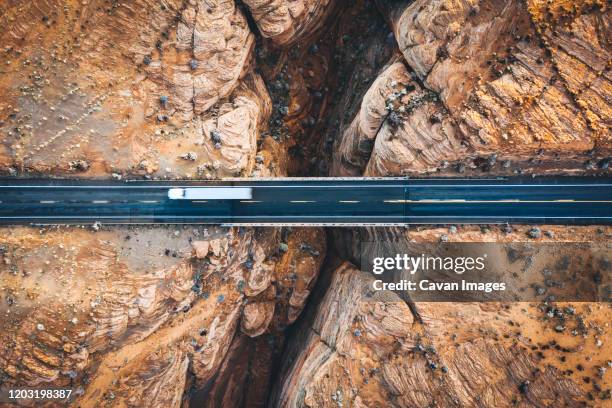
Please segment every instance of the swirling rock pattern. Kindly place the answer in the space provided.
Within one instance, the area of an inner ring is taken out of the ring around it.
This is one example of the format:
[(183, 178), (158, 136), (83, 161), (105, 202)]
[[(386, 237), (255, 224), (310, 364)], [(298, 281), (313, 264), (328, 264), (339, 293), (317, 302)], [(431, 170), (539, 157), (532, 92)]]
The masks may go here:
[(335, 0), (245, 0), (244, 3), (248, 6), (257, 25), (263, 37), (272, 39), (275, 43), (282, 44), (291, 44), (303, 39), (312, 34), (321, 28), (325, 22), (327, 17), (334, 7)]
[[(391, 24), (406, 69), (417, 83), (409, 86), (418, 93), (398, 97), (381, 112), (381, 101), (371, 96), (382, 93), (381, 83), (394, 75), (400, 63), (392, 61), (387, 68), (383, 68), (363, 99), (361, 107), (334, 150), (333, 174), (360, 174), (377, 175), (477, 169), (489, 170), (496, 165), (498, 172), (537, 171), (538, 166), (549, 171), (571, 168), (592, 169), (598, 160), (606, 160), (612, 145), (609, 132), (612, 107), (605, 97), (610, 87), (607, 39), (609, 10), (599, 1), (567, 4), (563, 2), (473, 1), (435, 1), (393, 2), (381, 0), (378, 5)], [(366, 145), (355, 145), (363, 129), (377, 129)], [(380, 111), (378, 118), (367, 117), (370, 111)], [(379, 122), (383, 113), (384, 123)]]
[[(250, 69), (254, 39), (244, 15), (232, 1), (142, 2), (118, 2), (108, 7), (100, 7), (94, 2), (76, 5), (51, 1), (34, 5), (28, 2), (10, 2), (2, 5), (3, 26), (8, 28), (1, 34), (8, 62), (0, 77), (0, 89), (4, 97), (0, 105), (2, 144), (0, 151), (0, 171), (37, 173), (48, 172), (73, 176), (131, 176), (201, 178), (250, 173), (256, 151), (255, 140), (268, 118), (270, 108), (265, 87)], [(201, 123), (218, 123), (223, 133), (221, 143), (216, 149), (211, 147), (209, 129)]]
[[(581, 337), (558, 332), (540, 305), (531, 303), (480, 303), (420, 302), (409, 304), (394, 293), (381, 294), (372, 290), (373, 275), (361, 271), (346, 261), (332, 271), (325, 281), (326, 288), (316, 296), (317, 303), (306, 312), (288, 346), (279, 381), (274, 388), (271, 401), (273, 406), (310, 407), (350, 407), (509, 406), (538, 406), (542, 404), (582, 407), (591, 398), (604, 405), (607, 395), (596, 390), (608, 383), (605, 377), (596, 378), (591, 374), (606, 364), (606, 353), (593, 346), (609, 330), (605, 322), (610, 318), (610, 308), (604, 304), (554, 304), (559, 308), (577, 313), (589, 329)], [(427, 229), (409, 232), (382, 230), (339, 232), (336, 241), (354, 242), (347, 257), (359, 260), (362, 255), (360, 242), (367, 239), (404, 239), (408, 242), (437, 242), (447, 229)], [(524, 229), (509, 234), (466, 227), (458, 230), (450, 239), (459, 242), (515, 242), (525, 235)], [(606, 234), (598, 234), (591, 228), (581, 228), (577, 231), (552, 227), (557, 241), (573, 241), (578, 236), (603, 242)], [(600, 384), (594, 388), (583, 379), (588, 379)]]
[[(188, 384), (198, 389), (215, 377), (227, 356), (235, 337), (241, 331), (252, 337), (277, 334), (295, 319), (304, 305), (304, 299), (314, 283), (325, 254), (325, 241), (320, 230), (303, 230), (281, 234), (272, 229), (257, 235), (252, 231), (192, 229), (162, 230), (151, 228), (112, 229), (95, 232), (79, 229), (33, 231), (27, 228), (14, 228), (0, 238), (2, 287), (0, 368), (3, 374), (3, 386), (68, 386), (76, 384), (77, 403), (81, 406), (117, 405), (178, 406), (190, 395), (185, 393)], [(247, 294), (245, 283), (253, 271), (269, 274), (261, 291)], [(191, 242), (208, 242), (208, 250), (199, 258), (194, 256), (201, 243), (193, 250)], [(281, 239), (286, 241), (287, 250), (281, 254), (269, 248), (277, 248)]]

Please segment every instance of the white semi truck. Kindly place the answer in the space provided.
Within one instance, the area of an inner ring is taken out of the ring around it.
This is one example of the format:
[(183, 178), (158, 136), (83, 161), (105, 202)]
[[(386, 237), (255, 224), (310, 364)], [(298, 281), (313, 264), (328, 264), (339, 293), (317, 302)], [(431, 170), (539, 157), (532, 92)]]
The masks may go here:
[(172, 188), (168, 190), (168, 198), (172, 200), (248, 200), (252, 199), (252, 187), (186, 187), (184, 188)]

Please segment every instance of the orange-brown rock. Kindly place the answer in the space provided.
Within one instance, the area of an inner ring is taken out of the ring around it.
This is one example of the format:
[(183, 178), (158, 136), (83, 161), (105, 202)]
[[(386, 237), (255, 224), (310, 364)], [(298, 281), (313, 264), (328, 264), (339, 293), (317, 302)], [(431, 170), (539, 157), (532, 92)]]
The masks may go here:
[(607, 351), (600, 352), (592, 343), (609, 329), (606, 324), (611, 312), (607, 304), (574, 304), (576, 313), (588, 316), (588, 326), (595, 329), (582, 339), (555, 332), (536, 304), (520, 303), (417, 303), (418, 319), (409, 305), (393, 293), (381, 296), (372, 290), (373, 277), (345, 262), (333, 272), (324, 295), (292, 338), (281, 374), (271, 400), (273, 406), (310, 407), (334, 407), (343, 406), (366, 407), (492, 406), (538, 406), (543, 403), (558, 406), (580, 406), (589, 400), (592, 385), (585, 383), (583, 374), (575, 370), (576, 365), (594, 381), (609, 384), (605, 378), (597, 380), (593, 374), (599, 366), (605, 366)]
[[(405, 65), (404, 79), (395, 79), (401, 62), (392, 62), (382, 70), (362, 100), (360, 108), (336, 145), (332, 174), (357, 174), (378, 175), (446, 171), (494, 170), (498, 172), (551, 171), (566, 169), (597, 170), (597, 162), (604, 163), (612, 148), (609, 129), (612, 107), (604, 96), (610, 92), (609, 64), (610, 58), (606, 37), (609, 9), (601, 2), (581, 2), (570, 5), (563, 2), (523, 2), (515, 1), (467, 2), (437, 1), (393, 2), (381, 0), (379, 6), (390, 22)], [(364, 129), (369, 129), (368, 142), (358, 145)], [(387, 88), (393, 80), (397, 87), (392, 92)]]
[(262, 36), (266, 38), (271, 38), (276, 44), (291, 44), (303, 39), (321, 29), (326, 21), (326, 18), (333, 9), (336, 0), (245, 0), (244, 2), (249, 8)]
[[(0, 96), (0, 174), (14, 176), (149, 178), (269, 177), (286, 175), (381, 176), (408, 174), (608, 173), (610, 161), (610, 88), (609, 5), (601, 0), (461, 0), (358, 0), (351, 2), (325, 0), (10, 1), (0, 3)], [(538, 303), (406, 303), (398, 297), (373, 300), (365, 289), (374, 278), (356, 269), (362, 240), (414, 242), (509, 242), (526, 240), (529, 227), (491, 227), (358, 229), (332, 230), (334, 248), (329, 252), (326, 231), (318, 228), (114, 227), (0, 228), (0, 387), (70, 387), (75, 391), (72, 406), (221, 407), (292, 407), (561, 406), (604, 405), (610, 397), (608, 303), (569, 304), (586, 329), (579, 335), (556, 331)], [(610, 229), (546, 226), (544, 236), (530, 242), (609, 240)], [(328, 252), (328, 272), (318, 275)]]
[(251, 174), (257, 149), (256, 142), (270, 114), (270, 101), (263, 81), (250, 67), (254, 37), (241, 10), (231, 1), (196, 1), (159, 3), (141, 0), (98, 8), (95, 3), (71, 4), (58, 1), (50, 1), (35, 5), (27, 2), (10, 2), (0, 6), (1, 21), (6, 28), (0, 36), (6, 59), (6, 68), (0, 74), (0, 92), (4, 95), (0, 105), (0, 171), (14, 173), (49, 173), (81, 177), (112, 176), (118, 178), (128, 176), (207, 178)]
[[(442, 114), (443, 110), (437, 102), (437, 97), (414, 80), (403, 62), (397, 61), (386, 67), (376, 79), (362, 99), (361, 107), (351, 124), (344, 132), (334, 158), (333, 174), (345, 176), (403, 174), (407, 168), (415, 172), (435, 168), (444, 160), (453, 161), (460, 159), (467, 152), (459, 143), (452, 120)], [(439, 122), (431, 123), (430, 118), (440, 116)]]
[[(240, 330), (253, 337), (277, 332), (296, 318), (304, 303), (291, 301), (291, 293), (308, 293), (317, 275), (325, 253), (325, 242), (321, 230), (305, 229), (281, 233), (273, 229), (259, 232), (200, 228), (123, 228), (103, 229), (96, 232), (75, 228), (39, 231), (28, 228), (5, 228), (0, 240), (2, 305), (0, 367), (5, 375), (2, 387), (19, 386), (41, 387), (78, 385), (77, 400), (80, 406), (114, 405), (181, 406), (187, 384), (199, 388), (216, 376), (226, 357), (234, 338)], [(248, 275), (263, 263), (271, 266), (263, 270), (271, 275), (262, 294), (248, 295), (245, 290)], [(202, 257), (193, 257), (191, 241), (208, 242), (208, 250)], [(277, 252), (281, 239), (290, 242), (286, 252)], [(259, 259), (249, 254), (263, 252), (267, 255)]]

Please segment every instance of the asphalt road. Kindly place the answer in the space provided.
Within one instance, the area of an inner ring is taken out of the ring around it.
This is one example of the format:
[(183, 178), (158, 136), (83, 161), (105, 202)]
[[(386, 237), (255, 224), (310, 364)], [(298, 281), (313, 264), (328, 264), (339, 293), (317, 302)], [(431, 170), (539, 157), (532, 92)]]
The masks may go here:
[[(221, 182), (137, 182), (11, 179), (0, 180), (0, 224), (89, 224), (98, 221), (104, 224), (186, 223), (241, 225), (339, 225), (373, 225), (500, 223), (557, 224), (612, 224), (612, 178), (541, 177), (537, 178), (460, 179), (355, 178), (351, 179), (238, 179)], [(209, 187), (229, 186), (252, 187), (252, 200), (170, 200), (167, 195), (169, 188)]]

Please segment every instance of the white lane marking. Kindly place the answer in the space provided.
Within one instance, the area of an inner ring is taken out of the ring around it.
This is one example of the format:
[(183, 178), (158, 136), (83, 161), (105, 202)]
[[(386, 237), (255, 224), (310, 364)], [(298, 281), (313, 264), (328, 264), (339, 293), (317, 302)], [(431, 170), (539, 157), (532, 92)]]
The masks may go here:
[(316, 203), (316, 201), (306, 200), (294, 200), (290, 201), (290, 203)]
[[(405, 184), (362, 184), (356, 179), (354, 184), (312, 185), (288, 184), (284, 185), (263, 185), (251, 184), (236, 186), (232, 187), (239, 188), (251, 187), (255, 188), (349, 188), (362, 187), (381, 188), (438, 188), (436, 187), (449, 188), (519, 188), (560, 187), (579, 187), (583, 188), (588, 187), (595, 188), (612, 186), (612, 183), (554, 184), (447, 184), (410, 184), (410, 180)], [(5, 188), (28, 188), (67, 189), (71, 188), (76, 189), (158, 189), (179, 188), (213, 188), (218, 186), (186, 185), (155, 185), (151, 186), (143, 185), (128, 185), (124, 186), (110, 185), (97, 185), (93, 186), (81, 185), (0, 185), (0, 189)]]
[[(589, 187), (608, 186), (612, 186), (612, 184), (604, 183), (599, 184), (597, 183), (573, 184), (502, 184), (468, 184), (464, 185), (460, 184), (410, 184), (409, 182), (401, 187), (416, 188), (433, 188), (437, 187), (452, 188), (468, 188), (481, 187), (485, 188), (498, 187), (503, 187), (505, 188), (510, 187), (514, 188), (519, 187), (523, 188), (544, 187)], [(398, 188), (398, 185), (394, 186)]]
[(159, 203), (159, 201), (155, 200), (141, 200), (138, 202), (142, 203), (151, 204), (155, 203)]
[(260, 203), (263, 201), (255, 200), (240, 200), (240, 203)]
[(43, 204), (55, 204), (56, 202), (57, 201), (49, 200), (41, 200), (40, 203)]
[(430, 203), (434, 204), (449, 203), (464, 203), (466, 204), (477, 203), (528, 203), (526, 204), (535, 203), (574, 203), (578, 204), (583, 203), (612, 203), (612, 201), (604, 201), (582, 200), (528, 200), (510, 199), (508, 200), (418, 200), (414, 201), (410, 200), (396, 200), (398, 201), (389, 200), (384, 202), (388, 202), (421, 203)]
[(360, 201), (356, 200), (340, 200), (337, 202), (342, 203), (360, 203)]
[[(235, 216), (231, 215), (213, 216), (206, 217), (190, 215), (186, 216), (166, 215), (160, 215), (156, 215), (96, 216), (0, 216), (0, 219), (91, 219), (91, 220), (108, 218), (112, 219), (131, 218), (184, 218), (188, 219), (199, 218), (341, 218), (378, 218), (382, 219), (389, 218), (404, 218), (402, 215), (372, 215), (368, 216), (358, 215), (345, 215), (337, 216), (315, 215), (301, 215), (297, 216), (291, 215), (267, 215), (259, 216), (255, 215)], [(492, 218), (515, 219), (521, 220), (522, 219), (592, 219), (603, 220), (612, 219), (612, 216), (521, 216), (471, 216), (467, 217), (463, 216), (429, 216), (407, 215), (405, 218), (413, 218), (438, 219), (443, 218), (466, 219), (488, 219)], [(158, 223), (163, 224), (163, 222)]]
[(93, 200), (92, 203), (95, 204), (107, 204), (110, 202), (107, 200)]

